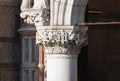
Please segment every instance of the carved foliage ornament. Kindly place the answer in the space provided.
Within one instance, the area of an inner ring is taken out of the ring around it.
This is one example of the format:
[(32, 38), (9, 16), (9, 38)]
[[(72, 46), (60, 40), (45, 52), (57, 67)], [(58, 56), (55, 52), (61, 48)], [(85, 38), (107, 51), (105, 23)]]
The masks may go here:
[(76, 54), (80, 53), (80, 47), (82, 47), (82, 44), (86, 43), (87, 37), (87, 35), (84, 31), (83, 33), (77, 32), (64, 31), (60, 30), (62, 31), (55, 30), (47, 31), (48, 30), (44, 31), (38, 32), (37, 31), (36, 38), (37, 43), (45, 45), (44, 46), (45, 50), (45, 54), (65, 54), (69, 55), (73, 54), (78, 55)]
[(69, 55), (73, 54), (71, 55), (75, 54), (75, 55), (79, 53), (80, 53), (80, 48), (87, 43), (87, 35), (86, 31), (80, 30), (80, 28), (79, 27), (67, 26), (57, 26), (45, 27), (44, 25), (44, 28), (40, 28), (37, 30), (36, 37), (36, 43), (39, 44), (43, 44), (43, 45), (45, 49), (45, 54), (63, 54), (61, 55), (65, 54)]
[(60, 46), (57, 45), (53, 47), (48, 46), (44, 46), (45, 50), (45, 54), (49, 54), (49, 55), (53, 54), (62, 55), (67, 55), (65, 54), (70, 55), (76, 55), (80, 53), (80, 45), (74, 45), (66, 44), (68, 45)]
[(76, 45), (84, 43), (87, 39), (87, 35), (86, 32), (81, 32), (83, 33), (77, 32), (72, 32), (68, 31), (70, 32), (62, 30), (60, 31), (54, 30), (50, 30), (52, 31), (42, 31), (44, 32), (41, 31), (36, 33), (36, 37), (37, 43), (40, 43), (41, 44), (50, 46), (59, 45), (59, 46), (67, 44), (72, 44)]
[(25, 11), (20, 14), (21, 18), (23, 18), (24, 22), (25, 23), (31, 25), (39, 26), (48, 25), (49, 23), (49, 11), (47, 9), (37, 10), (32, 9)]

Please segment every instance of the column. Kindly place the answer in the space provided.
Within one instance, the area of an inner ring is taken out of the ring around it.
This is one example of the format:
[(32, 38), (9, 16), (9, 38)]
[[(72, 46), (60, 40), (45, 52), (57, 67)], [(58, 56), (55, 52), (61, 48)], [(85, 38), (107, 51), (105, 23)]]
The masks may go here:
[(42, 44), (44, 47), (44, 54), (47, 60), (47, 64), (46, 69), (47, 67), (47, 81), (77, 81), (77, 57), (80, 52), (81, 47), (86, 44), (87, 36), (86, 32), (81, 31), (79, 27), (75, 26), (45, 26), (44, 28), (38, 27), (37, 26), (36, 40), (37, 44)]
[[(62, 53), (62, 52), (58, 54), (56, 53), (51, 54), (49, 53), (46, 54), (47, 58), (47, 81), (77, 81), (77, 55), (76, 54), (68, 53)], [(64, 50), (64, 47), (57, 47), (58, 51), (60, 49), (58, 48), (63, 48)]]
[[(80, 52), (81, 47), (85, 45), (87, 42), (87, 36), (86, 31), (87, 33), (87, 27), (80, 27), (76, 26), (79, 22), (83, 22), (84, 20), (84, 14), (87, 1), (88, 0), (51, 0), (50, 3), (50, 10), (47, 9), (49, 9), (49, 5), (45, 4), (47, 3), (47, 0), (34, 0), (34, 5), (35, 3), (37, 7), (30, 7), (30, 9), (27, 9), (26, 6), (28, 5), (21, 5), (23, 10), (22, 9), (21, 17), (24, 21), (24, 24), (27, 26), (33, 26), (35, 27), (36, 35), (36, 42), (39, 46), (42, 45), (44, 50), (44, 55), (43, 54), (38, 58), (42, 58), (44, 56), (44, 59), (48, 62), (44, 65), (46, 65), (47, 75), (47, 81), (77, 81), (77, 57)], [(38, 64), (41, 74), (39, 72), (39, 78), (41, 77), (42, 81), (43, 75), (43, 60), (39, 60), (39, 64)], [(27, 31), (25, 31), (25, 33), (30, 33)], [(39, 4), (39, 5), (36, 4), (40, 3)], [(41, 47), (40, 50), (42, 49)], [(26, 0), (22, 0), (24, 1)]]

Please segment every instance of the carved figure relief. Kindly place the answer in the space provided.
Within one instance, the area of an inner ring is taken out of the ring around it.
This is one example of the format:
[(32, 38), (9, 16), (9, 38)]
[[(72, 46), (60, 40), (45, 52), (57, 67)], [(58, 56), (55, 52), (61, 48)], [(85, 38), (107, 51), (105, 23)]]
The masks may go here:
[(34, 3), (33, 8), (44, 9), (44, 8), (48, 8), (48, 2), (45, 0), (34, 0)]
[(31, 4), (30, 0), (22, 0), (21, 7), (21, 11), (23, 11), (30, 8), (30, 2)]
[(46, 0), (22, 0), (21, 8), (21, 12), (22, 11), (30, 9), (41, 9), (48, 8), (49, 10), (48, 1)]

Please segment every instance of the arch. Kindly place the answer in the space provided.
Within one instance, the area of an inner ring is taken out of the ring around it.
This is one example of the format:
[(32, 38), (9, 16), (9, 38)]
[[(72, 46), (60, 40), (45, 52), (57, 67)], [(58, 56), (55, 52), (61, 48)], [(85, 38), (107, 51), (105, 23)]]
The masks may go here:
[(51, 15), (51, 19), (50, 22), (51, 20), (50, 24), (53, 25), (75, 25), (79, 22), (83, 22), (84, 21), (85, 11), (88, 1), (89, 0), (51, 0), (50, 2), (51, 6), (50, 4), (51, 9), (50, 7)]

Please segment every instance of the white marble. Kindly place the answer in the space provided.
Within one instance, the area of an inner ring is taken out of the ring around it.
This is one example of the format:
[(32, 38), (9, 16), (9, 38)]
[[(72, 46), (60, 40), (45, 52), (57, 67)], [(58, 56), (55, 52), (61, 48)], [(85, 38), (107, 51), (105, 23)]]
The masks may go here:
[[(48, 1), (46, 0), (22, 0), (21, 7), (21, 11), (23, 11), (31, 9), (42, 9), (46, 8), (49, 9)], [(32, 4), (33, 4), (33, 5), (32, 6)]]
[(58, 54), (60, 55), (47, 55), (47, 81), (77, 81), (77, 55), (64, 55)]
[(83, 22), (84, 20), (85, 15), (85, 11), (88, 0), (51, 0), (50, 11), (51, 11), (51, 15), (50, 24), (53, 25), (62, 25), (60, 26), (65, 25), (75, 25), (79, 23), (79, 22)]

